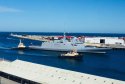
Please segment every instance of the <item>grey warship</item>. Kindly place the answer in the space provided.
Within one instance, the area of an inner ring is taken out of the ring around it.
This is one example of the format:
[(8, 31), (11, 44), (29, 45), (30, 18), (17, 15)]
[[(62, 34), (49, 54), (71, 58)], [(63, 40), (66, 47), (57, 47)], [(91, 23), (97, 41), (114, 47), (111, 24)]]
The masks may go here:
[(59, 40), (48, 41), (42, 42), (41, 46), (37, 46), (33, 45), (29, 46), (30, 49), (34, 49), (45, 50), (57, 51), (61, 51), (68, 52), (73, 50), (77, 50), (77, 52), (96, 52), (100, 51), (98, 52), (103, 51), (110, 50), (110, 48), (104, 48), (90, 47), (85, 46), (83, 42), (79, 42), (76, 38), (75, 36), (71, 41), (69, 41), (67, 40), (65, 34), (64, 35), (63, 39)]

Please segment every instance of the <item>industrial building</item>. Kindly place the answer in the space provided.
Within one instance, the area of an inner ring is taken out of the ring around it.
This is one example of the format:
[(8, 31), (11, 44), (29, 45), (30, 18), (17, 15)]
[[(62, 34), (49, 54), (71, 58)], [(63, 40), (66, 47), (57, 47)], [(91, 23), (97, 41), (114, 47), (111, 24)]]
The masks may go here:
[(98, 44), (112, 44), (125, 45), (125, 41), (123, 39), (116, 37), (85, 37), (85, 43), (89, 43)]

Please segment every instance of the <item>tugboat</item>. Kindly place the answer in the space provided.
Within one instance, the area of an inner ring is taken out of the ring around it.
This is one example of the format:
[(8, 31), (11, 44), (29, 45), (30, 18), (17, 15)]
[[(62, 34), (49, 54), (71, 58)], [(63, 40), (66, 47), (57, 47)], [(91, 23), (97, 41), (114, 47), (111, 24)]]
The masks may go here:
[(21, 38), (20, 41), (20, 42), (18, 46), (18, 49), (23, 49), (27, 47), (21, 42)]
[(61, 57), (66, 58), (76, 58), (80, 57), (79, 52), (78, 54), (76, 50), (73, 50), (65, 54), (61, 54), (60, 58)]

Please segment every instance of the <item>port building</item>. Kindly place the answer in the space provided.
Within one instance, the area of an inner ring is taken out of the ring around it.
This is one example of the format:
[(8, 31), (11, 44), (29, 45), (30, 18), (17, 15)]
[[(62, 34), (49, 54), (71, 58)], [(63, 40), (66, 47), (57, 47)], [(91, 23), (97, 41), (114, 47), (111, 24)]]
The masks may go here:
[(125, 45), (125, 41), (121, 38), (115, 37), (85, 37), (85, 43), (89, 43), (100, 44), (116, 44)]

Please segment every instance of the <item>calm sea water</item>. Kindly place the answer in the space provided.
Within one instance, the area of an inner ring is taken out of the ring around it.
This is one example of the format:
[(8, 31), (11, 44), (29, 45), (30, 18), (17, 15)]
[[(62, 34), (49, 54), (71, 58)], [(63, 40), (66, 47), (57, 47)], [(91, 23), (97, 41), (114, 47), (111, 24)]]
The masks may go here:
[[(17, 46), (19, 42), (19, 39), (10, 36), (10, 32), (0, 32), (0, 58), (4, 58), (4, 59), (12, 61), (18, 59), (35, 63), (42, 64), (50, 66), (58, 67), (61, 68), (76, 71), (86, 73), (101, 76), (111, 78), (122, 80), (124, 80), (125, 82), (125, 50), (111, 50), (109, 51), (105, 54), (84, 53), (81, 59), (64, 59), (57, 57), (62, 53), (60, 52), (45, 51), (39, 50), (28, 50), (30, 49), (24, 50), (11, 50), (10, 48), (14, 47), (18, 47)], [(67, 35), (80, 36), (84, 35), (85, 36), (109, 36), (116, 37), (114, 36), (121, 37), (125, 37), (125, 34), (108, 34), (90, 33), (67, 33)], [(48, 33), (50, 32), (43, 33), (31, 32), (33, 33), (25, 32), (14, 32), (15, 34), (19, 34), (26, 35), (24, 34), (37, 35), (64, 35), (61, 33)], [(35, 45), (41, 45), (41, 42), (39, 41), (28, 40), (24, 39), (23, 41), (26, 46), (30, 45), (31, 43)]]

